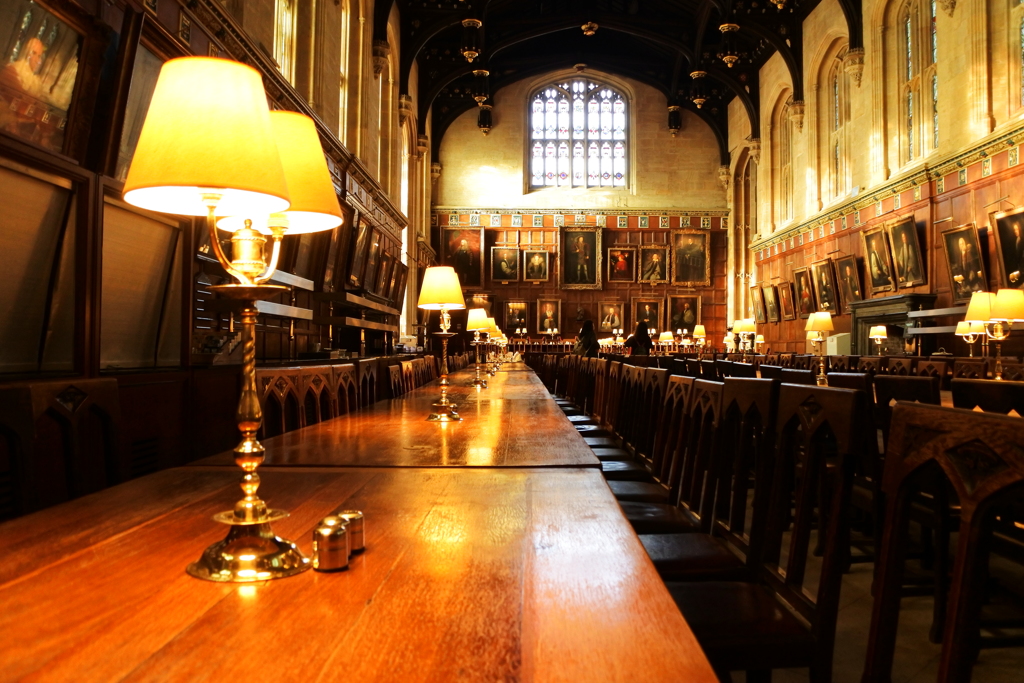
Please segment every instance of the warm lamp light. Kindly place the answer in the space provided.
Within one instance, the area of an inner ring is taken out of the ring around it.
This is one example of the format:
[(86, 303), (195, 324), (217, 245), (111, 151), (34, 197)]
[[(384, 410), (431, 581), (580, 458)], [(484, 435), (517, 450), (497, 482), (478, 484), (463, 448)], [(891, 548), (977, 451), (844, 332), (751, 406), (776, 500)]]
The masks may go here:
[(1014, 323), (1019, 322), (1024, 322), (1024, 290), (1004, 288), (997, 291), (990, 313), (993, 321)]
[(888, 335), (886, 325), (878, 325), (876, 326), (871, 326), (868, 334), (869, 338), (876, 339), (885, 339)]
[(664, 331), (660, 333), (659, 342), (665, 343), (666, 342), (671, 343), (675, 341), (673, 333), (669, 331)]
[(162, 67), (125, 182), (123, 199), (130, 204), (149, 210), (174, 214), (199, 216), (206, 215), (212, 201), (219, 215), (254, 213), (265, 215), (289, 209), (289, 188), (271, 126), (267, 98), (259, 72), (241, 63), (218, 58), (186, 57), (167, 61)]
[[(996, 360), (994, 370), (994, 380), (1002, 380), (1001, 343), (1009, 338), (1014, 322), (1024, 322), (1024, 291), (1004, 288), (998, 290), (996, 294), (986, 293), (988, 297), (980, 297), (978, 293), (973, 294), (965, 319), (969, 322), (982, 324), (988, 337), (994, 341), (996, 346)], [(988, 320), (980, 319), (987, 314)]]
[(289, 189), (291, 204), (287, 211), (267, 215), (252, 211), (218, 220), (218, 228), (234, 231), (244, 227), (244, 220), (251, 219), (253, 228), (265, 234), (272, 234), (274, 228), (281, 228), (287, 235), (316, 232), (335, 228), (343, 222), (340, 207), (326, 162), (315, 124), (311, 118), (302, 114), (286, 111), (275, 111), (270, 113), (271, 124)]
[(485, 378), (481, 377), (480, 370), (480, 352), (479, 347), (483, 343), (480, 337), (481, 333), (489, 330), (489, 324), (485, 309), (481, 308), (473, 308), (468, 310), (466, 330), (474, 332), (474, 340), (470, 343), (474, 346), (475, 354), (475, 378), (470, 382), (470, 386), (481, 388), (487, 388), (487, 383)]
[(705, 325), (696, 325), (693, 332), (692, 336), (698, 338), (705, 338), (706, 336)]
[[(261, 76), (255, 69), (229, 60), (198, 57), (168, 60), (162, 67), (125, 182), (124, 198), (127, 203), (149, 210), (180, 215), (206, 216), (213, 254), (237, 283), (217, 285), (211, 288), (220, 295), (240, 301), (243, 345), (242, 391), (235, 417), (243, 440), (234, 448), (235, 462), (246, 473), (241, 485), (245, 496), (232, 510), (215, 515), (216, 520), (231, 526), (226, 538), (208, 547), (199, 560), (186, 569), (191, 576), (219, 582), (252, 582), (284, 577), (309, 569), (310, 563), (293, 542), (275, 536), (270, 525), (288, 513), (270, 509), (257, 495), (259, 480), (256, 470), (264, 460), (264, 448), (256, 437), (263, 419), (255, 381), (255, 344), (256, 302), (285, 292), (287, 288), (265, 284), (275, 271), (283, 229), (274, 233), (274, 250), (268, 265), (264, 253), (265, 237), (244, 225), (232, 235), (232, 260), (228, 259), (216, 234), (215, 215), (245, 214), (259, 217), (290, 209), (290, 194), (286, 170), (277, 144)], [(332, 190), (332, 227), (340, 223), (340, 211)], [(315, 145), (322, 173), (327, 171), (319, 141)], [(301, 188), (295, 196), (306, 196)]]
[(834, 330), (830, 312), (824, 311), (810, 313), (810, 315), (805, 326), (809, 338), (817, 347), (819, 358), (819, 370), (816, 380), (817, 386), (827, 386), (827, 381), (825, 370), (824, 351), (823, 344), (825, 337), (825, 333), (830, 332)]
[(975, 322), (959, 321), (956, 326), (955, 335), (961, 336), (968, 345), (969, 349), (969, 356), (973, 358), (973, 346), (981, 335), (986, 335), (986, 328), (984, 324)]
[(462, 420), (455, 410), (457, 406), (449, 402), (447, 395), (448, 382), (447, 349), (448, 339), (454, 334), (449, 332), (451, 323), (450, 310), (460, 310), (465, 308), (465, 303), (460, 282), (454, 268), (449, 266), (436, 266), (425, 269), (417, 306), (423, 310), (440, 310), (440, 333), (434, 333), (442, 339), (441, 376), (439, 382), (441, 393), (439, 401), (433, 404), (435, 411), (428, 416), (427, 421), (448, 422)]
[(965, 317), (965, 321), (986, 324), (992, 320), (992, 308), (996, 295), (990, 292), (973, 292)]
[(754, 341), (755, 345), (763, 344), (765, 343), (765, 339), (763, 334), (757, 334)]

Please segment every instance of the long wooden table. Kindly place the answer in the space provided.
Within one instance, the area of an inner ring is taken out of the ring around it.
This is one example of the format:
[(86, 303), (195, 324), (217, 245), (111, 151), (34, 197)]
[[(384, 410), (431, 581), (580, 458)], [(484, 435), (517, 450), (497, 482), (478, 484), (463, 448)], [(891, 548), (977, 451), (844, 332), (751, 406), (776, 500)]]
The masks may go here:
[[(489, 388), (478, 390), (467, 385), (474, 372), (466, 369), (452, 375), (449, 395), (464, 420), (441, 425), (425, 421), (440, 393), (436, 382), (431, 382), (398, 399), (382, 401), (357, 412), (263, 440), (267, 453), (264, 465), (460, 467), (600, 467), (600, 463), (581, 436), (573, 429), (535, 373), (519, 363), (488, 378)], [(192, 463), (196, 465), (231, 465), (234, 459), (229, 451)]]
[[(0, 525), (0, 680), (87, 681), (347, 680), (358, 681), (716, 681), (712, 670), (596, 467), (263, 467), (261, 492), (271, 505), (292, 512), (274, 525), (275, 531), (310, 551), (310, 535), (318, 520), (336, 510), (357, 508), (366, 514), (366, 552), (353, 558), (349, 571), (331, 574), (312, 572), (263, 584), (229, 585), (200, 581), (186, 575), (183, 568), (226, 531), (209, 518), (239, 498), (237, 467), (193, 466), (164, 471)], [(564, 420), (544, 427), (548, 436), (574, 429)]]

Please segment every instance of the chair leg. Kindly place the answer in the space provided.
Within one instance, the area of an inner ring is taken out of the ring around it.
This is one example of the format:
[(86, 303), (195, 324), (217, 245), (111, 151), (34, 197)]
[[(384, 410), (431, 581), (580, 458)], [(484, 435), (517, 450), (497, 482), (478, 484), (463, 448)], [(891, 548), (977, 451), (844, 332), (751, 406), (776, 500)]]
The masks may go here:
[(950, 526), (948, 500), (944, 490), (935, 494), (934, 501), (936, 521), (934, 532), (935, 544), (933, 561), (934, 589), (933, 617), (929, 635), (930, 642), (938, 644), (942, 642), (945, 626), (949, 592), (949, 558)]

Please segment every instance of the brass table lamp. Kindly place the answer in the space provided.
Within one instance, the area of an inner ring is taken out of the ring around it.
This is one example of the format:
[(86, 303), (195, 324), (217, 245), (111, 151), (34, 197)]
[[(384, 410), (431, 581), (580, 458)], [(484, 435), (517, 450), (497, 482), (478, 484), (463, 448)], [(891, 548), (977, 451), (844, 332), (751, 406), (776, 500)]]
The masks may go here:
[(973, 358), (973, 351), (974, 345), (980, 336), (986, 334), (985, 326), (981, 323), (975, 322), (959, 321), (956, 326), (954, 335), (960, 336), (969, 347), (969, 357)]
[(884, 349), (882, 345), (888, 334), (887, 329), (885, 325), (870, 326), (868, 337), (875, 342), (878, 352), (880, 356), (884, 355)]
[(480, 368), (481, 364), (480, 359), (480, 346), (484, 343), (481, 339), (481, 332), (485, 333), (489, 330), (485, 308), (474, 308), (468, 310), (467, 319), (467, 325), (466, 330), (474, 333), (474, 338), (472, 342), (475, 352), (475, 377), (470, 383), (470, 385), (478, 388), (487, 388), (487, 382), (485, 378), (481, 377)]
[(1008, 339), (1014, 323), (1024, 322), (1024, 290), (1010, 289), (1000, 289), (994, 294), (987, 292), (973, 292), (964, 321), (972, 324), (981, 323), (987, 335), (996, 344), (996, 360), (994, 370), (994, 379), (1002, 381), (1001, 343)]
[(441, 374), (439, 382), (441, 393), (439, 401), (432, 404), (435, 410), (428, 416), (427, 421), (445, 422), (462, 420), (456, 410), (457, 406), (447, 399), (448, 381), (447, 349), (448, 339), (455, 335), (449, 332), (451, 324), (450, 310), (460, 310), (465, 308), (465, 302), (458, 276), (451, 266), (434, 266), (426, 269), (418, 301), (418, 307), (425, 310), (440, 310), (440, 332), (434, 334), (442, 339)]
[(811, 313), (804, 330), (808, 332), (808, 337), (816, 346), (819, 358), (819, 369), (816, 379), (817, 386), (827, 386), (827, 378), (825, 372), (824, 345), (826, 333), (834, 330), (830, 312), (825, 311)]
[(694, 342), (698, 349), (698, 359), (702, 359), (704, 348), (706, 341), (706, 331), (704, 325), (699, 324), (694, 327), (692, 335)]
[[(341, 225), (341, 213), (312, 119), (292, 112), (269, 112), (260, 74), (250, 67), (224, 59), (191, 57), (172, 60), (163, 65), (125, 184), (124, 200), (147, 210), (206, 217), (212, 251), (224, 268), (238, 282), (212, 287), (220, 295), (240, 302), (243, 340), (242, 391), (236, 417), (242, 440), (234, 450), (236, 464), (244, 471), (241, 484), (244, 496), (231, 510), (214, 515), (214, 520), (231, 526), (226, 538), (210, 546), (186, 571), (194, 577), (221, 582), (253, 582), (285, 577), (307, 570), (312, 565), (292, 541), (275, 536), (270, 524), (289, 513), (271, 509), (256, 495), (261, 481), (256, 471), (264, 459), (264, 449), (256, 437), (263, 419), (255, 382), (255, 344), (256, 302), (284, 292), (288, 288), (266, 284), (276, 269), (283, 235), (329, 229)], [(232, 231), (230, 260), (226, 255), (217, 232), (216, 215), (238, 217), (219, 226)], [(266, 233), (273, 241), (269, 264), (265, 257)], [(191, 112), (186, 126), (181, 120), (181, 111)]]

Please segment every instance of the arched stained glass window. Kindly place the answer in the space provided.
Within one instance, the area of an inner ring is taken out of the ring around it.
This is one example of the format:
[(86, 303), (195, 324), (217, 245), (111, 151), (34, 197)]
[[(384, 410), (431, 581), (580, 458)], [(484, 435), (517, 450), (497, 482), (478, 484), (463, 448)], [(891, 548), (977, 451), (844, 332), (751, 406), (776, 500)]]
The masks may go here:
[(555, 187), (626, 187), (628, 140), (628, 108), (625, 96), (610, 86), (590, 79), (573, 78), (543, 87), (534, 92), (528, 105), (531, 118), (530, 163), (530, 188)]

